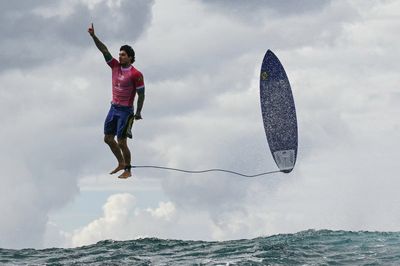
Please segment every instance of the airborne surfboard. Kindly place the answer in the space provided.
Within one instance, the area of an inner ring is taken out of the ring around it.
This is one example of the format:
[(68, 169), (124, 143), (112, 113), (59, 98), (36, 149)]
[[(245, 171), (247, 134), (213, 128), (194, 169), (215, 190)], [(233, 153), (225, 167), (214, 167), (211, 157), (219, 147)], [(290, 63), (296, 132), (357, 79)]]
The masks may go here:
[(272, 51), (268, 50), (265, 55), (262, 64), (260, 76), (260, 94), (261, 108), (265, 132), (272, 155), (278, 167), (282, 172), (287, 173), (292, 171), (296, 163), (298, 143), (298, 134), (296, 113), (294, 101), (289, 81), (285, 71), (281, 63), (277, 57)]

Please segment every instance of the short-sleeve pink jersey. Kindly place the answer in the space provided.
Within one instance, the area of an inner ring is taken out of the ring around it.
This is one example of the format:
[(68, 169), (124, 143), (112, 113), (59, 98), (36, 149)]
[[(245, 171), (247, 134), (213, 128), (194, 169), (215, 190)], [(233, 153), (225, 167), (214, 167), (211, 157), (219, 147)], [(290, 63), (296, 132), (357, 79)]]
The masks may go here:
[(132, 66), (127, 67), (129, 68), (124, 68), (120, 65), (119, 61), (113, 58), (106, 63), (111, 67), (112, 71), (112, 103), (115, 104), (132, 107), (136, 93), (136, 92), (144, 89), (144, 81), (142, 73)]

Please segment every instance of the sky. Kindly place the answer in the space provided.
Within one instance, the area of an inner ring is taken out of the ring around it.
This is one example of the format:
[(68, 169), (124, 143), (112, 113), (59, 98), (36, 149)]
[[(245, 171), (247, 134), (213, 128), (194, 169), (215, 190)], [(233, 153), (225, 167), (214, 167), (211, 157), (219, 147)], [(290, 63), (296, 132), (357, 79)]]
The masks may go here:
[[(337, 1), (297, 0), (278, 1), (270, 0), (237, 1), (229, 0), (153, 0), (75, 0), (61, 1), (42, 0), (38, 1), (0, 1), (0, 121), (1, 125), (0, 174), (0, 248), (21, 248), (74, 247), (91, 244), (105, 239), (130, 240), (145, 237), (192, 240), (227, 240), (296, 232), (309, 229), (400, 231), (400, 204), (398, 170), (400, 129), (399, 52), (400, 1), (391, 0), (378, 1), (350, 0)], [(86, 30), (92, 21), (97, 35), (115, 57), (122, 44), (132, 45), (136, 52), (135, 66), (143, 73), (146, 86), (146, 99), (142, 113), (144, 119), (136, 122), (133, 129), (134, 139), (129, 142), (135, 165), (157, 165), (190, 169), (224, 168), (249, 174), (277, 170), (269, 151), (262, 123), (259, 102), (259, 71), (264, 54), (269, 48), (280, 58), (290, 80), (296, 105), (299, 131), (299, 147), (296, 167), (291, 174), (275, 174), (251, 179), (220, 173), (196, 175), (150, 169), (133, 169), (133, 178), (122, 180), (108, 174), (117, 164), (103, 140), (103, 124), (111, 98), (111, 72)]]

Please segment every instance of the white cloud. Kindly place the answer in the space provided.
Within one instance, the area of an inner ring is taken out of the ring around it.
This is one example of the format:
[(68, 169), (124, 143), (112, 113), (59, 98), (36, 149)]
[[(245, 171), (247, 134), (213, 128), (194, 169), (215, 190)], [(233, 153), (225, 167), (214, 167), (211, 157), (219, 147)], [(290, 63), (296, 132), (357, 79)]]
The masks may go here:
[(160, 219), (164, 219), (168, 221), (171, 220), (174, 215), (176, 210), (174, 204), (170, 202), (160, 202), (159, 206), (157, 209), (153, 209), (149, 208), (146, 210), (154, 217)]
[[(173, 110), (173, 119), (153, 125), (158, 128), (150, 136), (154, 153), (170, 166), (199, 169), (219, 166), (242, 171), (275, 167), (269, 162), (258, 111), (256, 75), (262, 53), (259, 48), (276, 47), (278, 55), (285, 66), (292, 83), (298, 111), (300, 142), (298, 169), (289, 176), (269, 176), (250, 181), (228, 176), (212, 175), (197, 177), (177, 174), (169, 175), (163, 181), (165, 190), (179, 209), (197, 208), (209, 212), (215, 225), (223, 224), (228, 228), (214, 234), (220, 237), (253, 236), (314, 228), (397, 230), (394, 222), (397, 218), (396, 210), (379, 209), (380, 219), (370, 212), (369, 207), (384, 206), (375, 202), (398, 202), (397, 196), (385, 185), (376, 188), (378, 178), (386, 184), (397, 184), (395, 167), (396, 153), (398, 124), (394, 118), (398, 116), (400, 110), (394, 102), (398, 97), (395, 89), (399, 79), (397, 66), (392, 64), (400, 54), (391, 48), (400, 41), (392, 31), (392, 25), (398, 22), (387, 16), (388, 8), (383, 4), (364, 5), (358, 1), (345, 2), (333, 2), (319, 13), (282, 17), (265, 17), (265, 24), (255, 30), (238, 21), (215, 12), (204, 24), (199, 18), (178, 28), (171, 37), (193, 30), (199, 23), (200, 38), (193, 34), (182, 42), (192, 49), (182, 51), (199, 53), (202, 57), (194, 60), (197, 75), (184, 74), (175, 85), (173, 76), (167, 83), (156, 83), (150, 97), (155, 98), (161, 93), (157, 115), (167, 118)], [(185, 5), (184, 21), (188, 17), (204, 16), (206, 11)], [(177, 56), (175, 65), (168, 59), (168, 65), (187, 67), (183, 57)], [(154, 24), (141, 46), (151, 42), (152, 32), (158, 32)], [(220, 57), (218, 50), (203, 40), (208, 40), (219, 47), (227, 47)], [(230, 47), (247, 47), (239, 52), (240, 56), (235, 56)], [(189, 97), (190, 106), (179, 105), (185, 94)], [(235, 212), (245, 212), (249, 219), (239, 219)], [(237, 32), (246, 42), (228, 37)], [(155, 17), (160, 19), (164, 16), (155, 6)], [(171, 110), (170, 101), (163, 101), (168, 96), (177, 108)], [(222, 38), (209, 38), (216, 32), (220, 32)], [(394, 1), (388, 1), (393, 10), (398, 10)], [(392, 41), (384, 41), (387, 34)], [(239, 74), (251, 69), (251, 73)], [(270, 190), (271, 184), (277, 191)], [(375, 32), (381, 38), (374, 38)], [(258, 188), (252, 196), (254, 187)]]
[[(45, 15), (62, 10), (63, 2), (47, 2), (43, 1), (30, 5), (22, 5), (13, 2), (1, 4), (1, 32), (4, 40), (0, 44), (3, 63), (0, 69), (0, 120), (3, 126), (0, 135), (2, 139), (2, 149), (0, 153), (0, 165), (2, 169), (2, 178), (0, 211), (2, 218), (0, 222), (0, 246), (16, 248), (25, 247), (42, 247), (49, 212), (64, 206), (78, 194), (78, 179), (83, 173), (105, 171), (97, 166), (106, 160), (108, 152), (102, 141), (102, 122), (107, 111), (110, 93), (109, 79), (101, 77), (109, 72), (102, 56), (96, 49), (87, 32), (90, 18), (81, 14), (90, 14), (100, 17), (99, 22), (108, 17), (104, 5), (100, 3), (91, 13), (78, 1), (71, 2), (70, 9), (62, 18)], [(121, 5), (112, 7), (115, 11), (119, 8), (123, 9), (120, 18), (125, 22), (135, 22), (136, 27), (127, 38), (131, 40), (141, 34), (150, 16), (152, 1), (121, 1)], [(142, 13), (133, 19), (123, 14), (136, 6), (141, 7)], [(103, 67), (93, 68), (96, 63)], [(68, 38), (69, 31), (75, 32)], [(90, 45), (91, 50), (84, 49)], [(85, 45), (81, 46), (84, 37)], [(113, 31), (118, 35), (120, 31)]]
[[(245, 213), (238, 211), (234, 211), (229, 214), (223, 214), (218, 222), (212, 220), (206, 211), (195, 209), (190, 210), (178, 209), (173, 202), (159, 202), (158, 206), (154, 208), (148, 208), (142, 209), (137, 206), (136, 198), (133, 194), (125, 193), (119, 193), (109, 197), (103, 207), (103, 215), (81, 228), (71, 233), (60, 232), (56, 237), (54, 231), (52, 236), (56, 239), (60, 235), (64, 236), (64, 242), (63, 246), (79, 246), (92, 244), (104, 239), (123, 240), (128, 240), (146, 237), (154, 237), (170, 239), (196, 239), (219, 240), (228, 239), (251, 234), (251, 226), (249, 217), (244, 216)], [(51, 232), (55, 225), (50, 225), (49, 232)], [(257, 232), (262, 232), (262, 230), (257, 230)]]
[(131, 194), (125, 193), (111, 195), (103, 207), (103, 216), (93, 221), (81, 229), (77, 230), (72, 234), (71, 241), (72, 246), (78, 246), (95, 243), (95, 242), (106, 239), (125, 240), (134, 239), (145, 236), (155, 236), (160, 234), (168, 235), (164, 229), (168, 230), (168, 227), (176, 221), (174, 204), (170, 202), (160, 202), (158, 207), (154, 209), (150, 208), (143, 210), (136, 207), (136, 198)]
[[(272, 6), (260, 9), (270, 11), (249, 22), (246, 18), (256, 6), (240, 3), (243, 13), (234, 11), (239, 7), (232, 4), (226, 9), (206, 1), (177, 1), (136, 2), (128, 5), (128, 1), (109, 7), (109, 1), (91, 1), (75, 2), (74, 9), (61, 20), (46, 16), (47, 11), (58, 10), (59, 4), (41, 3), (36, 15), (16, 4), (2, 9), (1, 29), (4, 39), (0, 44), (2, 59), (6, 62), (0, 70), (0, 112), (2, 148), (0, 154), (3, 184), (0, 188), (0, 212), (3, 218), (0, 222), (0, 245), (5, 247), (40, 246), (46, 227), (48, 213), (63, 206), (78, 194), (78, 185), (85, 190), (124, 190), (134, 192), (126, 183), (97, 182), (102, 173), (112, 168), (113, 158), (102, 141), (102, 125), (110, 97), (110, 77), (107, 67), (86, 32), (89, 15), (94, 16), (98, 34), (112, 51), (116, 51), (121, 43), (134, 41), (138, 68), (144, 73), (147, 89), (142, 121), (135, 124), (133, 154), (135, 164), (155, 164), (194, 169), (221, 167), (250, 173), (275, 169), (265, 139), (260, 117), (258, 97), (258, 72), (263, 54), (268, 47), (275, 51), (285, 67), (292, 84), (297, 108), (300, 143), (298, 163), (293, 174), (268, 176), (249, 180), (223, 174), (196, 176), (153, 170), (135, 170), (136, 183), (145, 183), (150, 194), (152, 186), (163, 189), (169, 200), (154, 208), (139, 208), (133, 195), (123, 194), (109, 198), (102, 216), (73, 233), (70, 244), (80, 245), (108, 238), (127, 239), (143, 236), (195, 239), (224, 239), (248, 237), (313, 228), (387, 230), (397, 230), (399, 199), (395, 190), (398, 185), (397, 175), (399, 116), (399, 54), (400, 39), (397, 35), (399, 3), (395, 1), (374, 2), (356, 1), (327, 1), (311, 11), (293, 12), (293, 8), (273, 2)], [(127, 23), (135, 4), (147, 11), (132, 23), (141, 25), (127, 37), (121, 25)], [(47, 234), (57, 243), (69, 234), (62, 233), (60, 237), (53, 225), (48, 225)], [(108, 8), (124, 11), (122, 21), (111, 23), (114, 13), (106, 16)], [(10, 20), (17, 24), (17, 29), (9, 26)], [(15, 12), (21, 15), (10, 18)]]

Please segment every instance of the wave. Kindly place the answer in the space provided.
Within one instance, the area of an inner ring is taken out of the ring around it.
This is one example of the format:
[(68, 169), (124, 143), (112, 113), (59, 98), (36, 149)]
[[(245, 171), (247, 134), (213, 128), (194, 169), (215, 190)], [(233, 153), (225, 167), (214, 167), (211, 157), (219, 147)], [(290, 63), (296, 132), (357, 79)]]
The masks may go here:
[(292, 234), (281, 234), (272, 236), (226, 241), (195, 241), (149, 238), (125, 241), (104, 240), (92, 245), (69, 249), (57, 248), (39, 250), (31, 249), (14, 250), (8, 249), (0, 249), (0, 263), (10, 265), (77, 265), (81, 264), (90, 265), (306, 265), (334, 264), (339, 265), (358, 264), (389, 264), (396, 265), (400, 264), (400, 232), (385, 232), (313, 230), (308, 230)]

